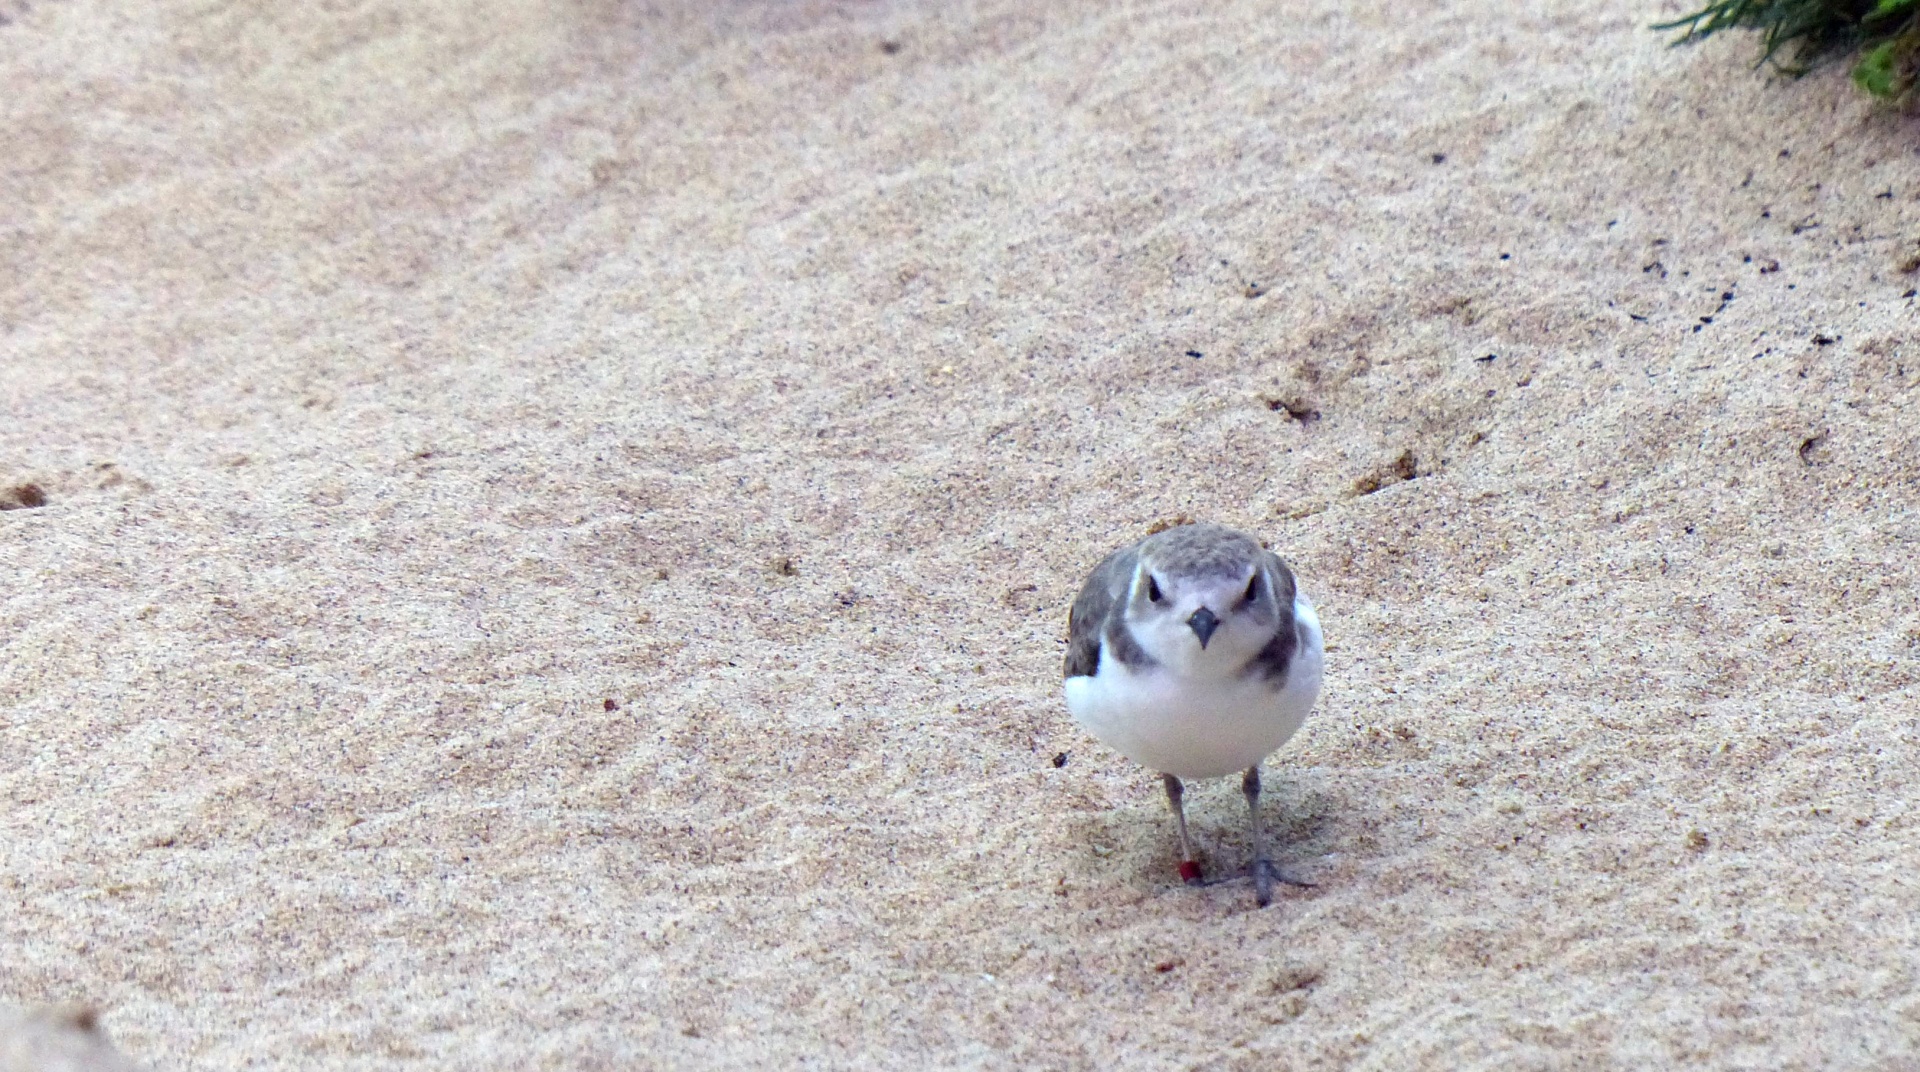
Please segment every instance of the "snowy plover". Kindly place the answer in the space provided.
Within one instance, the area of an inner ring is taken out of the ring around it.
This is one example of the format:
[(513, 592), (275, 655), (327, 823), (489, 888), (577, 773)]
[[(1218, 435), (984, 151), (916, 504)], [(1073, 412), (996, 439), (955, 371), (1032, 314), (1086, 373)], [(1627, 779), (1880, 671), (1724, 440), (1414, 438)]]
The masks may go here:
[(1255, 894), (1262, 907), (1270, 902), (1275, 879), (1285, 880), (1267, 856), (1259, 813), (1259, 762), (1295, 734), (1318, 696), (1323, 672), (1323, 637), (1318, 617), (1284, 561), (1250, 536), (1216, 524), (1189, 524), (1158, 532), (1108, 555), (1090, 574), (1072, 608), (1064, 690), (1074, 720), (1128, 758), (1161, 772), (1180, 838), (1180, 876), (1192, 885), (1201, 881), (1184, 817), (1182, 779), (1215, 777), (1243, 771), (1242, 788), (1250, 808)]

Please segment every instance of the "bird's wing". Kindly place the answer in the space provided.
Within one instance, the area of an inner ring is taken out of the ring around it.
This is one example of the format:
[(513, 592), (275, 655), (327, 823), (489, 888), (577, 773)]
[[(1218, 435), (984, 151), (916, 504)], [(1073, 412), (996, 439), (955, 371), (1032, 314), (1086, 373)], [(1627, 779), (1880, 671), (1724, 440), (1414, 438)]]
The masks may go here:
[(1103, 636), (1109, 616), (1117, 602), (1124, 597), (1138, 562), (1138, 543), (1111, 553), (1090, 574), (1072, 606), (1069, 624), (1069, 644), (1064, 666), (1064, 677), (1091, 676), (1097, 673), (1101, 654)]
[(1283, 608), (1291, 608), (1297, 592), (1296, 580), (1290, 568), (1278, 554), (1267, 550), (1266, 556), (1277, 604)]
[(1293, 608), (1297, 590), (1295, 579), (1287, 564), (1277, 555), (1267, 551), (1267, 566), (1272, 582), (1276, 605), (1281, 615), (1280, 629), (1247, 666), (1247, 673), (1260, 675), (1270, 681), (1284, 680), (1299, 645), (1299, 627)]

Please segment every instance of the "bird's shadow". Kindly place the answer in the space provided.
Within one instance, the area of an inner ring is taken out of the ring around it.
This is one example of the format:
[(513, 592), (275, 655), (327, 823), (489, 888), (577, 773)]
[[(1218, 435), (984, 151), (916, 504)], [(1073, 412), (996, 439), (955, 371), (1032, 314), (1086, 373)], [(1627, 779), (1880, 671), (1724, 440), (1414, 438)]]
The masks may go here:
[[(1329, 869), (1321, 861), (1351, 852), (1353, 839), (1374, 806), (1341, 787), (1330, 771), (1310, 768), (1265, 771), (1261, 810), (1275, 881), (1305, 893), (1326, 886)], [(1085, 817), (1087, 842), (1097, 859), (1087, 860), (1090, 869), (1143, 888), (1178, 884), (1178, 845), (1173, 817), (1162, 795), (1155, 790), (1111, 811)], [(1186, 807), (1190, 831), (1205, 876), (1195, 885), (1202, 887), (1252, 883), (1252, 849), (1247, 813), (1237, 777), (1188, 783)]]

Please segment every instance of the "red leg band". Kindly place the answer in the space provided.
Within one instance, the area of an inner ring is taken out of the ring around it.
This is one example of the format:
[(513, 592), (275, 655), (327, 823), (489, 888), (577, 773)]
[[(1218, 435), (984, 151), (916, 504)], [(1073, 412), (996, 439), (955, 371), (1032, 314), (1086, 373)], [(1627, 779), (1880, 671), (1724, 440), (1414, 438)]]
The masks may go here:
[(1187, 860), (1179, 863), (1178, 870), (1183, 881), (1191, 883), (1199, 880), (1202, 876), (1201, 866), (1195, 861)]

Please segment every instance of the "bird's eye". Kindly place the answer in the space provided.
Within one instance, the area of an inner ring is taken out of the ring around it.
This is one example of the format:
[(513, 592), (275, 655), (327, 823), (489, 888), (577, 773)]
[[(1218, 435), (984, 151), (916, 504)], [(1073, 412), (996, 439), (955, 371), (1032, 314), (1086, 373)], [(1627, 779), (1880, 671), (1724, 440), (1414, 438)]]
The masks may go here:
[(1247, 604), (1253, 603), (1257, 598), (1259, 593), (1258, 582), (1258, 577), (1256, 574), (1249, 582), (1245, 592), (1243, 602)]
[(1155, 578), (1150, 575), (1149, 579), (1148, 596), (1150, 601), (1157, 604), (1163, 601), (1163, 596)]

